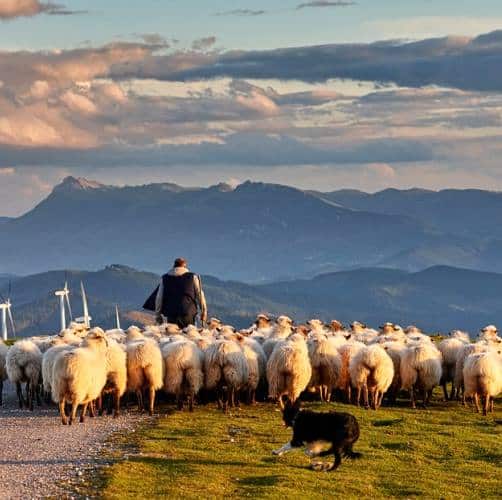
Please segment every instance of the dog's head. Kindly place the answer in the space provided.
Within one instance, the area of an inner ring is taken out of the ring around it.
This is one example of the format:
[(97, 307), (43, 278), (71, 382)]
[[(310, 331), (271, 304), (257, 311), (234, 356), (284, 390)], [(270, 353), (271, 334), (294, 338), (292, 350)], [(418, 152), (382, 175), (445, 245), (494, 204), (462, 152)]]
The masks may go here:
[(301, 409), (301, 404), (299, 400), (295, 401), (295, 403), (292, 403), (288, 400), (285, 404), (283, 411), (283, 422), (286, 427), (293, 427), (294, 422), (297, 416)]

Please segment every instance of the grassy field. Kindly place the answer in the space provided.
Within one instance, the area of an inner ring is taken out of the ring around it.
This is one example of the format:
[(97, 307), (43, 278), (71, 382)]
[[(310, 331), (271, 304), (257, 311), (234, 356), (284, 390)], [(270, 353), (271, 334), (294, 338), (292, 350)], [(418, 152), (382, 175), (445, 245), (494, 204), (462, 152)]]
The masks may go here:
[[(487, 419), (453, 402), (448, 404), (437, 401), (427, 410), (412, 410), (406, 407), (369, 411), (342, 404), (323, 405), (312, 403), (307, 405), (317, 409), (333, 407), (340, 411), (350, 411), (360, 420), (361, 437), (354, 449), (363, 453), (363, 458), (356, 461), (344, 460), (337, 472), (315, 472), (309, 469), (310, 460), (299, 450), (279, 458), (271, 455), (271, 451), (289, 440), (292, 432), (282, 426), (279, 413), (272, 404), (245, 407), (224, 415), (213, 405), (199, 408), (192, 414), (185, 412), (169, 412), (151, 425), (123, 439), (116, 457), (120, 460), (108, 469), (95, 485), (104, 497), (110, 499), (157, 497), (184, 498), (246, 497), (269, 498), (367, 498), (412, 497), (456, 499), (461, 498), (499, 498), (502, 491), (502, 430), (500, 410)], [(161, 407), (161, 413), (169, 410)]]

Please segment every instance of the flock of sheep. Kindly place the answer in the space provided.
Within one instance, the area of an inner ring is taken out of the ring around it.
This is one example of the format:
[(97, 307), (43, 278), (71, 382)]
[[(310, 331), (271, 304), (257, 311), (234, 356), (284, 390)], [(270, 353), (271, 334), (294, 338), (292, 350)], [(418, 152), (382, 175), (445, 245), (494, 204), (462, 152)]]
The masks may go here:
[[(472, 398), (478, 412), (481, 402), (484, 415), (493, 408), (493, 400), (502, 390), (502, 340), (494, 326), (486, 326), (473, 344), (465, 332), (455, 331), (436, 344), (416, 327), (403, 328), (387, 322), (377, 331), (355, 321), (347, 330), (336, 319), (327, 325), (314, 318), (303, 325), (295, 326), (290, 318), (281, 315), (274, 321), (262, 313), (249, 329), (238, 331), (214, 318), (203, 328), (189, 327), (183, 330), (172, 324), (148, 326), (143, 329), (133, 326), (124, 331), (117, 329), (105, 331), (73, 323), (58, 335), (34, 337), (18, 341), (9, 348), (0, 341), (0, 405), (3, 382), (7, 377), (16, 387), (20, 407), (33, 408), (35, 399), (40, 405), (42, 396), (58, 404), (63, 425), (75, 421), (80, 406), (80, 421), (84, 421), (87, 411), (93, 416), (107, 403), (109, 411), (119, 416), (121, 398), (127, 393), (136, 395), (138, 406), (153, 414), (157, 390), (176, 398), (180, 410), (186, 402), (192, 411), (196, 397), (200, 403), (216, 399), (220, 408), (237, 405), (242, 397), (252, 404), (257, 397), (273, 399), (282, 406), (285, 397), (294, 403), (304, 391), (317, 393), (322, 401), (330, 401), (335, 394), (348, 401), (378, 410), (384, 397), (392, 404), (400, 391), (406, 391), (414, 408), (418, 396), (426, 406), (435, 386), (443, 385), (445, 399)], [(451, 383), (451, 393), (447, 392), (447, 383)]]

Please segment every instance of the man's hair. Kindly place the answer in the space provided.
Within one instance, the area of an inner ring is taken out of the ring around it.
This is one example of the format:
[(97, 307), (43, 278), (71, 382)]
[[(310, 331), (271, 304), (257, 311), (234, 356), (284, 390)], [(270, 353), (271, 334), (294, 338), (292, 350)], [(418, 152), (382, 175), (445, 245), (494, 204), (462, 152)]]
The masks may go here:
[(174, 263), (174, 267), (186, 267), (187, 265), (187, 260), (181, 257), (179, 257), (175, 259)]

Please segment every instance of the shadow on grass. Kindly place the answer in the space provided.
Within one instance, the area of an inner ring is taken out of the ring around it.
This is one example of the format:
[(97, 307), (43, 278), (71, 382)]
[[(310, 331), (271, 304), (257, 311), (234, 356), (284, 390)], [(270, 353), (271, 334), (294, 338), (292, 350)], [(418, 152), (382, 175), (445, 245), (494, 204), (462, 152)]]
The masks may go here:
[(267, 495), (269, 487), (271, 489), (276, 486), (285, 479), (283, 476), (275, 475), (269, 475), (265, 476), (252, 476), (235, 482), (238, 486), (240, 496), (261, 498)]
[(407, 498), (414, 497), (422, 497), (425, 493), (422, 491), (396, 482), (383, 479), (379, 483), (378, 488), (385, 496), (398, 498), (399, 497), (403, 497)]
[(404, 418), (398, 418), (396, 419), (390, 419), (376, 420), (371, 424), (375, 427), (385, 427), (390, 426), (404, 422)]

